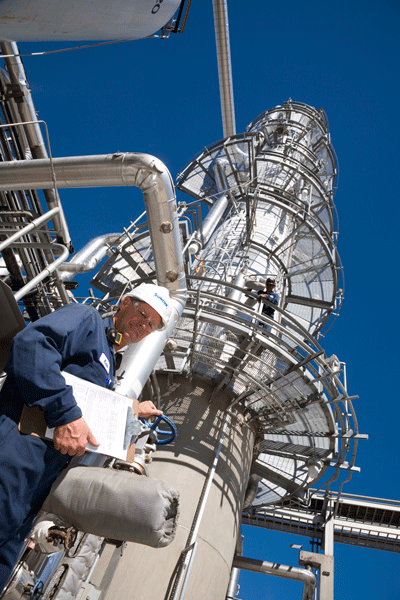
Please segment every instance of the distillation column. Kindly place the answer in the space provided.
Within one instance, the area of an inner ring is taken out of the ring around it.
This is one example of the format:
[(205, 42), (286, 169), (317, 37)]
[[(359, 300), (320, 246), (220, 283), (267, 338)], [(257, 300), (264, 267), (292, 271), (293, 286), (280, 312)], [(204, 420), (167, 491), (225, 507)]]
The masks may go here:
[[(340, 434), (350, 427), (348, 414), (336, 406), (347, 394), (337, 377), (337, 357), (327, 358), (316, 337), (340, 303), (333, 197), (336, 168), (324, 112), (291, 101), (264, 113), (243, 134), (231, 136), (202, 152), (179, 176), (178, 187), (210, 208), (201, 228), (187, 240), (188, 302), (142, 399), (158, 399), (161, 408), (178, 425), (178, 439), (154, 453), (149, 475), (171, 483), (181, 493), (181, 509), (177, 537), (167, 548), (157, 550), (133, 544), (127, 546), (104, 596), (105, 600), (121, 597), (132, 599), (197, 600), (201, 597), (225, 600), (250, 473), (258, 480), (257, 492), (246, 502), (270, 504), (293, 497), (303, 502), (310, 487), (324, 475), (333, 459), (339, 466), (347, 454), (340, 446)], [(276, 278), (280, 301), (273, 320), (262, 315), (254, 291), (261, 290), (268, 275)], [(149, 246), (142, 236), (134, 245), (144, 256)]]

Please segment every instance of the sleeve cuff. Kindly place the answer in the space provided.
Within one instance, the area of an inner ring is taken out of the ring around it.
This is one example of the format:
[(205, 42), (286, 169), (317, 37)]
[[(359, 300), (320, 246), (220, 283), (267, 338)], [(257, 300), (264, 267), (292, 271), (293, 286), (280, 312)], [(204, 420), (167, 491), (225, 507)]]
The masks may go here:
[(51, 414), (51, 411), (49, 411), (50, 415), (46, 415), (46, 421), (49, 428), (57, 427), (63, 425), (67, 424), (81, 417), (82, 417), (82, 411), (76, 404), (68, 409), (63, 411), (62, 414), (57, 415)]

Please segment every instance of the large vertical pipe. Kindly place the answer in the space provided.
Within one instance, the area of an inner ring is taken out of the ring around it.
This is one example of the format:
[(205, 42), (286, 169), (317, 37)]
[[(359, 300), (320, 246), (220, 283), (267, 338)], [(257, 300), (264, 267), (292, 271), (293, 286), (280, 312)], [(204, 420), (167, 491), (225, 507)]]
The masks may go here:
[[(225, 600), (240, 523), (241, 510), (251, 463), (255, 434), (249, 428), (241, 426), (237, 420), (229, 418), (218, 459), (218, 463), (204, 503), (204, 492), (221, 439), (221, 432), (227, 416), (225, 410), (231, 397), (223, 391), (213, 398), (213, 385), (198, 380), (190, 382), (184, 377), (175, 377), (170, 383), (166, 374), (158, 379), (161, 396), (161, 408), (178, 426), (178, 436), (174, 443), (163, 447), (159, 447), (149, 468), (151, 476), (169, 482), (179, 491), (181, 497), (179, 523), (176, 538), (166, 549), (155, 549), (128, 543), (103, 600), (112, 600), (116, 598), (150, 600), (155, 598), (183, 600), (182, 588), (185, 600), (197, 600), (201, 597), (216, 600)], [(182, 586), (177, 589), (174, 585), (180, 578), (180, 559), (185, 557), (185, 549), (189, 539), (196, 543), (196, 554), (181, 580)], [(197, 526), (198, 532), (194, 541), (192, 533)]]

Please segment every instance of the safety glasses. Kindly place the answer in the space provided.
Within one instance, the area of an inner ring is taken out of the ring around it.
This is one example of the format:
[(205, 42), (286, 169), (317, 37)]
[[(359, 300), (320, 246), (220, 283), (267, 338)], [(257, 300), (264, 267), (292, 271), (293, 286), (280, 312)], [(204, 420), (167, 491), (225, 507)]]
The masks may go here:
[(138, 302), (135, 302), (134, 305), (138, 314), (139, 315), (141, 320), (144, 321), (149, 332), (153, 332), (157, 328), (157, 324), (155, 324), (151, 317), (141, 306)]

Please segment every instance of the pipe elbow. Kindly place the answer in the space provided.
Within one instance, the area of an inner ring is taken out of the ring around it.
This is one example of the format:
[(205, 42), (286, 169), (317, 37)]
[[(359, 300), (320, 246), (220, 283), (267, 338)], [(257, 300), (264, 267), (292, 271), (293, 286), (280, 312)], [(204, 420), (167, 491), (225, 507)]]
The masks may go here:
[(143, 153), (117, 153), (112, 156), (115, 158), (121, 158), (122, 177), (126, 185), (132, 185), (141, 189), (144, 194), (158, 185), (165, 188), (169, 199), (175, 197), (173, 181), (169, 171), (165, 164), (159, 159), (151, 155)]
[(304, 583), (309, 586), (315, 587), (316, 585), (316, 577), (314, 573), (312, 572), (311, 568), (309, 569), (305, 568), (304, 570), (300, 570), (299, 573), (299, 579)]

